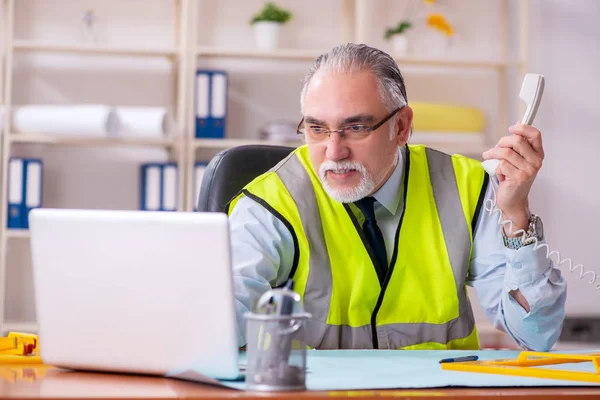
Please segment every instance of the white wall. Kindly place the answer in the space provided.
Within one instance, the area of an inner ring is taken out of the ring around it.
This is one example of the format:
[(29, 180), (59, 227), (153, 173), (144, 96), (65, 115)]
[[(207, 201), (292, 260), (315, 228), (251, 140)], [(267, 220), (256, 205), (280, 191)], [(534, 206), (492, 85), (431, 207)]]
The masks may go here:
[[(599, 3), (594, 0), (533, 0), (531, 18), (531, 69), (547, 76), (546, 94), (536, 122), (543, 132), (547, 158), (533, 191), (532, 208), (543, 216), (550, 245), (599, 273), (591, 241), (585, 239), (599, 222), (600, 189), (594, 186), (594, 170), (586, 171), (600, 140), (594, 136), (596, 105), (600, 83), (595, 73), (600, 65), (600, 51), (597, 47), (595, 23), (600, 16)], [(21, 55), (15, 58), (14, 102), (103, 102), (111, 104), (139, 104), (173, 106), (174, 97), (172, 67), (166, 60), (157, 60), (58, 55)], [(134, 149), (40, 146), (15, 147), (15, 155), (43, 156), (45, 164), (44, 206), (135, 209), (137, 205), (138, 164), (144, 161), (165, 159), (168, 155), (157, 149)], [(135, 0), (103, 1), (97, 0), (18, 0), (16, 33), (19, 38), (79, 41), (78, 19), (81, 11), (93, 6), (100, 16), (98, 35), (107, 42), (120, 44), (125, 41), (148, 45), (170, 45), (173, 33), (171, 1), (164, 0)], [(227, 68), (230, 72), (228, 135), (232, 137), (257, 137), (260, 126), (272, 119), (299, 120), (298, 96), (300, 79), (310, 63), (298, 61), (227, 60), (216, 58), (200, 62), (199, 66)], [(450, 2), (438, 2), (453, 19), (457, 33), (452, 49), (444, 47), (437, 36), (423, 29), (416, 29), (411, 35), (415, 43), (414, 50), (426, 55), (453, 55), (478, 58), (497, 54), (497, 1), (468, 0), (456, 7)], [(447, 75), (405, 67), (409, 100), (449, 101), (481, 106), (489, 120), (489, 134), (497, 134), (496, 111), (498, 107), (495, 94), (498, 83), (493, 74), (486, 72), (469, 73), (454, 71)], [(339, 42), (341, 1), (331, 1), (329, 9), (317, 0), (302, 2), (286, 0), (279, 3), (296, 11), (296, 18), (283, 30), (282, 46), (325, 50)], [(263, 1), (200, 1), (200, 31), (197, 39), (199, 44), (244, 48), (253, 45), (248, 20)], [(9, 255), (7, 314), (8, 319), (33, 320), (35, 316), (27, 240), (11, 240)], [(390, 51), (390, 44), (381, 39), (386, 27), (396, 23), (404, 9), (400, 2), (380, 0), (368, 18), (372, 27), (366, 41)], [(570, 313), (598, 313), (598, 291), (566, 272), (570, 283), (568, 307)], [(511, 91), (516, 92), (521, 82), (511, 82)], [(202, 156), (208, 157), (215, 152), (201, 152)]]
[[(600, 284), (600, 268), (596, 239), (598, 235), (596, 229), (600, 224), (600, 191), (597, 174), (598, 168), (593, 164), (597, 159), (600, 146), (600, 132), (598, 128), (600, 91), (600, 48), (597, 43), (599, 36), (596, 23), (600, 17), (600, 2), (593, 0), (562, 1), (558, 0), (536, 0), (531, 2), (532, 8), (540, 11), (532, 14), (531, 69), (544, 74), (547, 78), (544, 99), (539, 113), (538, 124), (543, 135), (546, 158), (533, 190), (532, 199), (532, 208), (543, 216), (550, 249), (559, 251), (563, 257), (571, 258), (575, 264), (583, 264), (585, 268), (599, 273), (596, 284)], [(600, 315), (600, 291), (578, 277), (578, 273), (563, 272), (569, 281), (567, 312), (574, 315)], [(561, 269), (568, 272), (568, 262)]]

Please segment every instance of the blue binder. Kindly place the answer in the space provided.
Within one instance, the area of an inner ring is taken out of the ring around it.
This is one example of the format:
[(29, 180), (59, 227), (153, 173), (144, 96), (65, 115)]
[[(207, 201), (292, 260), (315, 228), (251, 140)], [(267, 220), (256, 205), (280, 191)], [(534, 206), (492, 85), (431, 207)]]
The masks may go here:
[(7, 224), (7, 228), (18, 229), (23, 228), (22, 219), (25, 187), (24, 182), (24, 161), (20, 158), (12, 158), (9, 160), (8, 179), (8, 197)]
[(161, 201), (161, 210), (166, 211), (177, 211), (178, 189), (178, 175), (177, 177), (178, 168), (176, 163), (166, 163), (162, 165), (161, 188), (162, 192)]
[(141, 174), (140, 197), (140, 210), (155, 211), (160, 211), (162, 202), (162, 163), (146, 163), (141, 165), (140, 169)]
[(196, 138), (224, 138), (226, 129), (228, 78), (226, 71), (220, 70), (198, 70), (196, 74), (195, 101), (196, 109), (195, 113), (196, 127)]
[(28, 215), (31, 210), (42, 206), (42, 184), (43, 180), (42, 163), (41, 159), (29, 158), (20, 158), (14, 157), (9, 160), (8, 183), (8, 207), (7, 228), (16, 229), (29, 229), (29, 224)]
[(142, 164), (140, 168), (141, 172), (140, 191), (140, 210), (153, 211), (177, 211), (178, 187), (177, 172), (178, 168), (177, 163), (170, 163), (153, 162)]
[(43, 184), (42, 161), (39, 159), (24, 159), (24, 193), (23, 212), (22, 227), (25, 229), (29, 229), (29, 213), (32, 209), (42, 207), (42, 192)]

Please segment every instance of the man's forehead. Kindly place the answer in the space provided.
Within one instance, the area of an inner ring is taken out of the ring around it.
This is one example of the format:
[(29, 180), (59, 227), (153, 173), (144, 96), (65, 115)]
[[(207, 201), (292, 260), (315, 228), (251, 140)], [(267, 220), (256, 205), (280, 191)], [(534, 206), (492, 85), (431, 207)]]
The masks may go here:
[(350, 70), (341, 70), (330, 68), (326, 68), (324, 69), (320, 69), (313, 75), (308, 84), (308, 89), (321, 87), (326, 84), (343, 82), (347, 84), (377, 84), (376, 76), (373, 72), (366, 70), (356, 70), (358, 71)]
[(385, 107), (383, 103), (377, 82), (372, 73), (365, 71), (346, 73), (328, 70), (316, 72), (310, 81), (304, 99), (304, 117), (309, 116), (321, 120), (333, 120), (337, 121), (360, 114), (378, 115)]

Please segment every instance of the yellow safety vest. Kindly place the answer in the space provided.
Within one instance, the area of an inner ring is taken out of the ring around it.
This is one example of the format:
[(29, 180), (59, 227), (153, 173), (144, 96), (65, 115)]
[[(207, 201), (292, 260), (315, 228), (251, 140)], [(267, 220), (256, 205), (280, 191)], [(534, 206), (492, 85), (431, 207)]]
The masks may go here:
[(292, 235), (295, 249), (291, 275), (295, 281), (295, 290), (301, 295), (305, 310), (313, 316), (304, 326), (306, 343), (309, 347), (323, 349), (350, 348), (411, 349), (479, 349), (479, 341), (465, 283), (469, 267), (473, 235), (473, 221), (481, 204), (487, 176), (478, 161), (459, 155), (450, 155), (419, 145), (406, 145), (404, 181), (404, 207), (396, 233), (396, 243), (387, 273), (380, 281), (361, 229), (364, 217), (356, 206), (335, 201), (325, 192), (310, 162), (306, 146), (301, 146), (269, 171), (253, 180), (227, 205), (230, 214), (241, 196), (247, 196), (258, 201), (286, 225)]

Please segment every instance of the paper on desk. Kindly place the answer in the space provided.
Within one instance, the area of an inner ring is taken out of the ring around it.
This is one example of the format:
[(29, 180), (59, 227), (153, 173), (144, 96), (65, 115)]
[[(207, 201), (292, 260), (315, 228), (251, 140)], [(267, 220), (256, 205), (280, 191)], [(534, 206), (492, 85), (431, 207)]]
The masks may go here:
[[(483, 360), (510, 358), (516, 358), (520, 351), (498, 351), (494, 350), (478, 351), (375, 350), (343, 350), (339, 351), (319, 350), (310, 350), (307, 356), (307, 390), (333, 390), (390, 389), (456, 387), (532, 387), (541, 386), (600, 386), (599, 384), (571, 381), (476, 373), (442, 370), (438, 360), (445, 358), (476, 354)], [(552, 367), (556, 368), (592, 372), (594, 367), (589, 362), (579, 364), (564, 364)], [(220, 381), (219, 385), (244, 390), (245, 386), (243, 381), (232, 382)]]
[[(192, 368), (189, 369), (175, 372), (166, 375), (166, 377), (190, 381), (194, 382), (227, 387), (229, 382), (225, 381), (221, 381), (207, 376), (197, 371)], [(243, 390), (243, 380), (242, 383), (242, 388)]]

